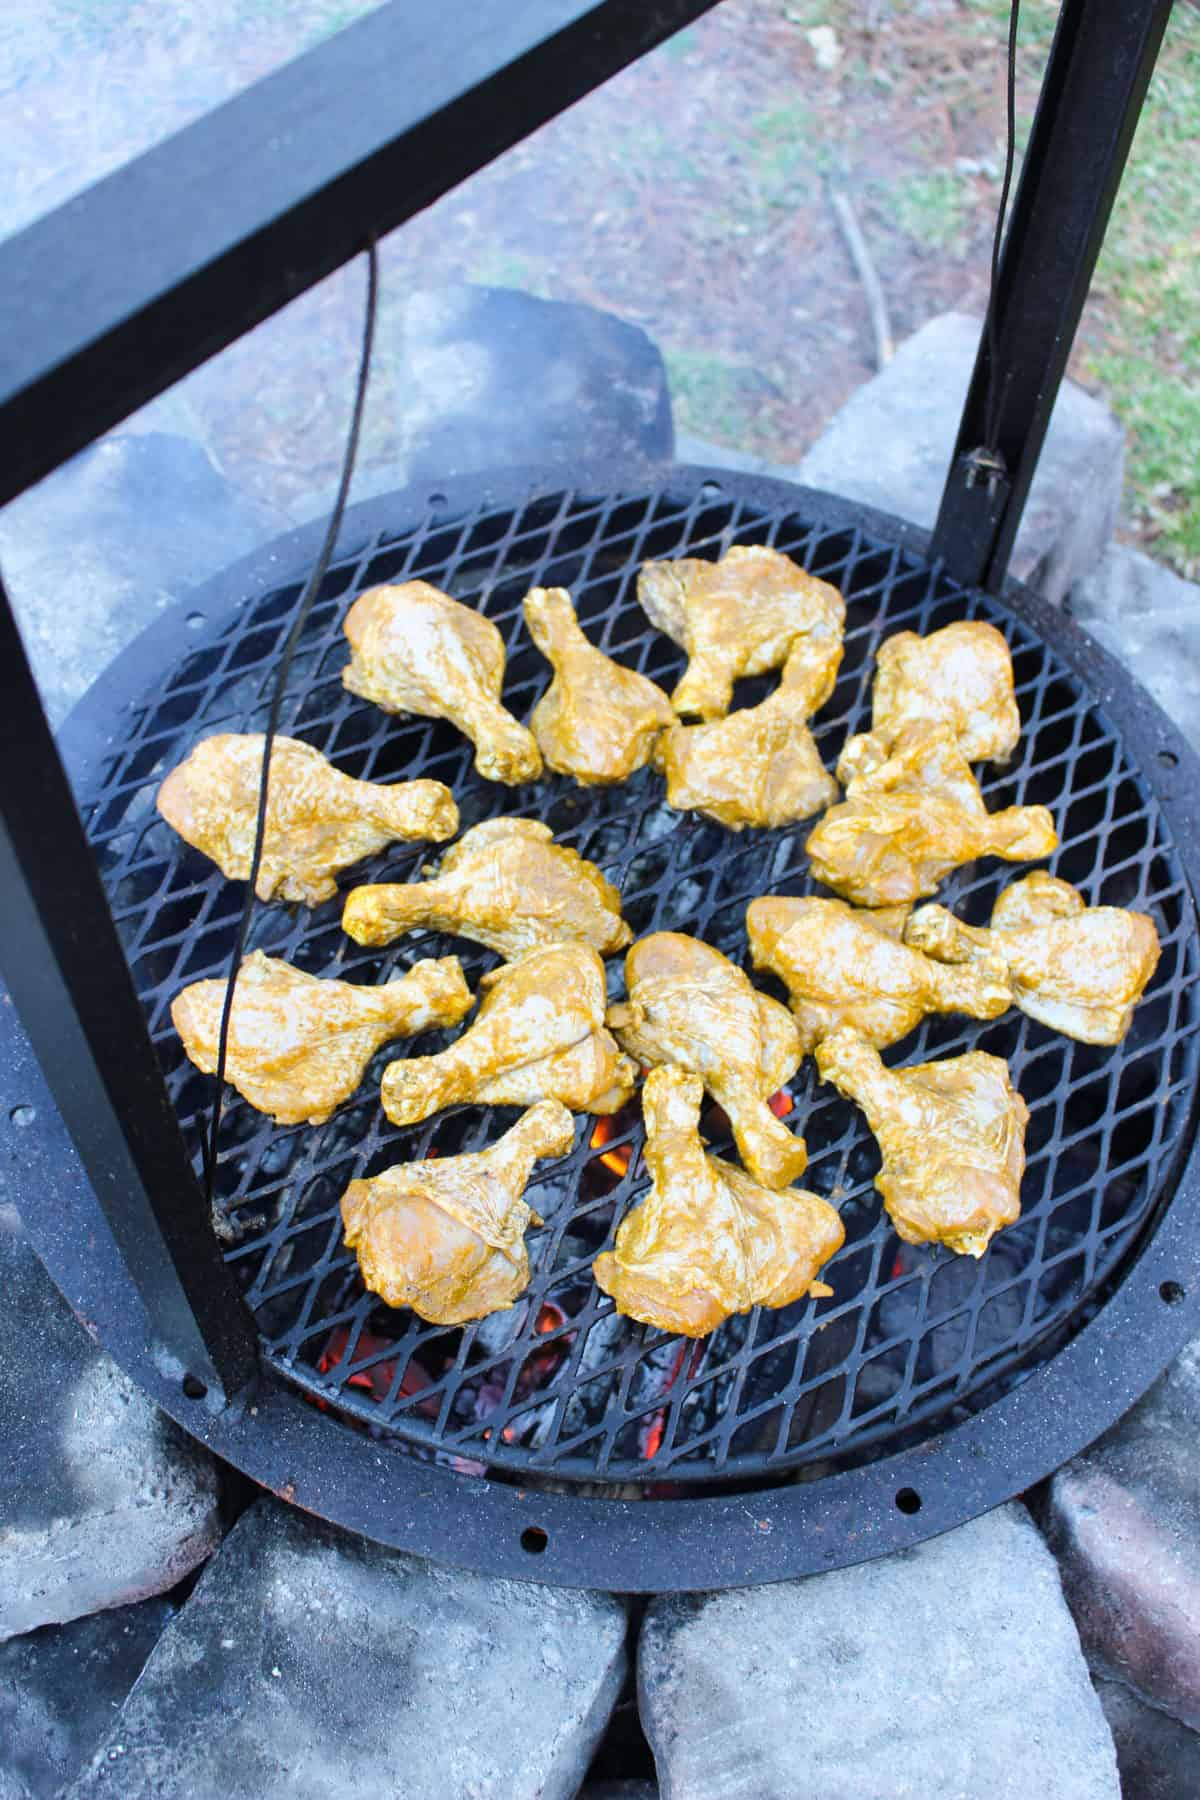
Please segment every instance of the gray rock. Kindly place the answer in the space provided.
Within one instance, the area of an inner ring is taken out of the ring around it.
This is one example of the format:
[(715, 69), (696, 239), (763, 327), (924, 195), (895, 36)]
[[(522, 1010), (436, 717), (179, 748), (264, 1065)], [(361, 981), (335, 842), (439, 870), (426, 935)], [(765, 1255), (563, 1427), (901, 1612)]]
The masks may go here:
[(210, 1554), (222, 1535), (215, 1461), (176, 1428), (87, 1337), (34, 1255), (4, 1194), (10, 1163), (0, 1167), (0, 1441), (0, 1640), (167, 1591)]
[(1146, 1705), (1122, 1683), (1100, 1679), (1094, 1683), (1115, 1742), (1124, 1800), (1195, 1800), (1200, 1793), (1200, 1736), (1156, 1709)]
[(1194, 745), (1200, 749), (1200, 586), (1179, 576), (1130, 546), (1111, 544), (1096, 568), (1072, 587), (1066, 609), (1145, 685)]
[(219, 1796), (227, 1800), (344, 1800), (347, 1794), (403, 1795), (405, 1800), (570, 1799), (578, 1790), (618, 1694), (625, 1662), (625, 1609), (615, 1597), (485, 1579), (377, 1548), (265, 1500), (244, 1515), (157, 1646), (109, 1736), (70, 1794), (136, 1800), (169, 1795)]
[[(905, 342), (884, 370), (852, 395), (799, 465), (801, 481), (888, 511), (929, 529), (935, 523), (981, 329), (980, 320), (950, 312), (935, 318)], [(1124, 465), (1123, 432), (1106, 406), (1071, 382), (1062, 384), (1015, 547), (1011, 572), (1056, 603), (1095, 566), (1108, 543), (1119, 515)]]
[(462, 285), (413, 293), (404, 311), (399, 391), (404, 401), (398, 427), (409, 478), (414, 482), (518, 464), (614, 464), (623, 471), (640, 471), (672, 460), (674, 439), (666, 372), (660, 352), (646, 333), (606, 312), (584, 305), (547, 301), (517, 290)]
[[(135, 1606), (98, 1614), (14, 1638), (0, 1646), (0, 1761), (10, 1780), (19, 1780), (34, 1800), (46, 1800), (77, 1774), (112, 1725), (114, 1713), (122, 1704), (174, 1609), (169, 1601), (154, 1598)], [(0, 1773), (0, 1795), (6, 1793)]]
[(1145, 1700), (1200, 1730), (1200, 1343), (1198, 1339), (1114, 1430), (1052, 1478), (1044, 1503), (1043, 1526), (1060, 1565), (1065, 1592), (1093, 1670), (1126, 1682)]
[(240, 496), (221, 475), (199, 443), (158, 431), (110, 438), (88, 448), (0, 513), (0, 564), (52, 723), (57, 725), (102, 669), (155, 617), (194, 586), (288, 527), (288, 519)]
[(1120, 1791), (1112, 1742), (1088, 1675), (1052, 1560), (1022, 1508), (1011, 1504), (916, 1549), (862, 1566), (776, 1586), (650, 1603), (638, 1650), (642, 1722), (655, 1754), (663, 1800), (793, 1800), (808, 1794), (831, 1800), (1115, 1800)]

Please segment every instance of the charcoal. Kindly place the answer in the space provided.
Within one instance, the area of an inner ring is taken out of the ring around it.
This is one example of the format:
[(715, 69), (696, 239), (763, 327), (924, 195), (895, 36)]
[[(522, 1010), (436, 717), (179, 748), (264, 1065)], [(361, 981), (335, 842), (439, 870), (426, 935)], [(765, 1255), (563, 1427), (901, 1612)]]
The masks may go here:
[(217, 1464), (161, 1414), (110, 1358), (93, 1345), (57, 1292), (21, 1231), (14, 1209), (0, 1205), (0, 1433), (6, 1453), (0, 1465), (0, 1639), (168, 1591), (212, 1552), (222, 1535)]
[(662, 1792), (672, 1800), (727, 1800), (733, 1793), (763, 1800), (792, 1800), (800, 1793), (844, 1800), (1118, 1800), (1115, 1753), (1051, 1560), (1023, 1508), (1011, 1504), (920, 1547), (859, 1567), (755, 1589), (651, 1601), (639, 1645), (639, 1696), (643, 1726), (655, 1755)]
[(1142, 1699), (1200, 1731), (1200, 1486), (1197, 1479), (1197, 1441), (1200, 1436), (1200, 1340), (1196, 1340), (1121, 1423), (1051, 1480), (1040, 1515), (1062, 1571), (1064, 1589), (1093, 1670), (1128, 1684)]
[(152, 1647), (176, 1609), (168, 1599), (154, 1598), (136, 1605), (93, 1615), (10, 1639), (0, 1649), (0, 1800), (7, 1800), (5, 1776), (35, 1800), (46, 1800), (77, 1774), (112, 1724), (113, 1717), (136, 1680)]
[(70, 1790), (73, 1799), (156, 1800), (165, 1795), (220, 1796), (225, 1800), (326, 1800), (353, 1793), (397, 1794), (408, 1800), (444, 1800), (448, 1794), (495, 1800), (535, 1794), (546, 1800), (569, 1800), (576, 1794), (617, 1699), (625, 1665), (625, 1610), (616, 1597), (486, 1578), (381, 1549), (264, 1499), (243, 1515), (154, 1651), (140, 1680), (84, 1775)]

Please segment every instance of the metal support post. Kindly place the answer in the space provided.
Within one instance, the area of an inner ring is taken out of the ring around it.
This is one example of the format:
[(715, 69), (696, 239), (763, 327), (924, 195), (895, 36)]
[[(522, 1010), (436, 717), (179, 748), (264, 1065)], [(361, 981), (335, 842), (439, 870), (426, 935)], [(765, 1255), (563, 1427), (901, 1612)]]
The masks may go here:
[[(1000, 590), (1059, 386), (1065, 370), (1105, 230), (1171, 8), (1171, 0), (1064, 0), (1005, 241), (995, 296), (996, 364), (993, 370), (986, 328), (979, 348), (932, 543), (932, 551), (962, 583)], [(981, 465), (980, 450), (998, 451), (999, 466)], [(994, 393), (993, 441), (989, 444), (989, 396)]]
[(4, 589), (0, 587), (0, 969), (155, 1331), (157, 1358), (226, 1400), (248, 1383), (257, 1366), (250, 1318), (222, 1259), (200, 1188), (188, 1159), (102, 884)]

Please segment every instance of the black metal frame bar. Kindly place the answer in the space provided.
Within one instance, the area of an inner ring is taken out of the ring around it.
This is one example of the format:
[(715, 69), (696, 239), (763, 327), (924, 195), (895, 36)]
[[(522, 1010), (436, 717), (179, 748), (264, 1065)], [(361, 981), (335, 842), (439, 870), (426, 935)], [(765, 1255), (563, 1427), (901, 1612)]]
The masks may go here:
[(25, 229), (0, 250), (0, 505), (153, 397), (616, 73), (716, 4), (716, 0), (476, 0), (395, 0), (237, 96)]
[[(470, 0), (397, 0), (268, 78), (22, 232), (0, 250), (0, 504), (15, 495), (177, 379), (708, 8), (716, 0), (506, 0), (482, 10)], [(212, 1241), (94, 864), (2, 587), (0, 591), (0, 655), (6, 702), (0, 727), (0, 961), (166, 1359), (226, 1396), (245, 1383), (253, 1354), (247, 1322)], [(1011, 472), (1002, 492), (966, 487), (961, 453), (974, 447), (988, 370), (982, 348), (934, 547), (957, 573), (999, 584), (1170, 0), (1066, 0), (1006, 249), (998, 313), (1003, 419), (1001, 437)]]
[(157, 1357), (178, 1364), (178, 1375), (227, 1400), (247, 1384), (257, 1364), (252, 1325), (226, 1269), (186, 1153), (101, 881), (5, 593), (0, 585), (0, 666), (4, 671), (0, 729), (0, 891), (3, 901), (0, 959), (3, 975), (145, 1306)]
[[(933, 554), (962, 582), (997, 593), (1003, 582), (1054, 404), (1068, 358), (1173, 0), (1064, 0), (1004, 244), (994, 304), (997, 360), (994, 371), (987, 331), (981, 339), (933, 539)], [(973, 458), (985, 446), (1000, 453), (1004, 473), (981, 471)], [(988, 445), (988, 410), (995, 375), (997, 441)]]

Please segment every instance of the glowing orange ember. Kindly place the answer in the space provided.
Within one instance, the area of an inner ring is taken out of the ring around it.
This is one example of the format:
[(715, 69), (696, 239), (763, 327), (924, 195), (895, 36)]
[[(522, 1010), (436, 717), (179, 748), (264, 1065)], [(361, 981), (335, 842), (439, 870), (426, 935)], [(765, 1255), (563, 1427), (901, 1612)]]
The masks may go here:
[(768, 1105), (776, 1117), (782, 1118), (787, 1116), (792, 1109), (793, 1100), (789, 1090), (784, 1088), (779, 1090), (768, 1099)]
[[(632, 1156), (632, 1146), (624, 1143), (604, 1152), (599, 1159), (602, 1164), (620, 1177), (626, 1173)], [(604, 1145), (610, 1142), (617, 1128), (612, 1117), (599, 1117), (597, 1121), (590, 1140), (590, 1147), (594, 1149), (602, 1149)]]

